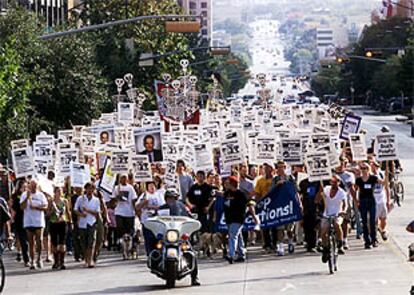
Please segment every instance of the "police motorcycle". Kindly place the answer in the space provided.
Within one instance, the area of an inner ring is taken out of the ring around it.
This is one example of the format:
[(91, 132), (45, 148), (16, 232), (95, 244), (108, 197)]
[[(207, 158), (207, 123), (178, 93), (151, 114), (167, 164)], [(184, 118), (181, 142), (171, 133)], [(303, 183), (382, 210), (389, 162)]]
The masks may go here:
[(197, 273), (197, 265), (196, 256), (192, 248), (190, 241), (190, 236), (201, 228), (200, 222), (189, 217), (181, 216), (158, 216), (150, 218), (144, 222), (144, 226), (153, 233), (157, 240), (155, 249), (150, 252), (147, 263), (148, 267), (152, 273), (165, 280), (167, 288), (174, 288), (176, 281), (181, 279), (190, 274)]

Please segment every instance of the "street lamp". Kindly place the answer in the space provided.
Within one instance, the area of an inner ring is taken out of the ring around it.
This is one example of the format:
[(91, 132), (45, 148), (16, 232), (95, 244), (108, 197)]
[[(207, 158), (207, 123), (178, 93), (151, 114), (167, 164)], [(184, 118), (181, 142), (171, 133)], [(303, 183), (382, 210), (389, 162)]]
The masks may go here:
[(373, 55), (372, 51), (367, 51), (365, 55), (365, 56), (369, 58), (373, 57)]

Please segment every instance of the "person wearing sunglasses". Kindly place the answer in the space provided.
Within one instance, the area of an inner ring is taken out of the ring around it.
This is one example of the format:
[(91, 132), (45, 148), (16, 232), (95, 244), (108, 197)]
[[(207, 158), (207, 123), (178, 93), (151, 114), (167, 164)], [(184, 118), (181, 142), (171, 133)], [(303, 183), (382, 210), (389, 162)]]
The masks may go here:
[(356, 178), (355, 185), (351, 188), (351, 193), (358, 206), (361, 216), (363, 228), (363, 233), (365, 244), (365, 249), (370, 249), (372, 245), (372, 247), (377, 247), (378, 245), (376, 225), (376, 203), (374, 194), (375, 190), (376, 184), (382, 184), (385, 182), (376, 176), (371, 173), (370, 165), (364, 162), (360, 164), (360, 168), (361, 172), (360, 176)]

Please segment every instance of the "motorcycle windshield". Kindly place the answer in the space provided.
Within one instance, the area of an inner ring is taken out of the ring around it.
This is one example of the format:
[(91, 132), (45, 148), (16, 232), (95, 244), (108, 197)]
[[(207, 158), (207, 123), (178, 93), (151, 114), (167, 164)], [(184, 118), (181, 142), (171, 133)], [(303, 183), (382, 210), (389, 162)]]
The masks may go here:
[(155, 216), (157, 217), (150, 218), (144, 222), (144, 226), (149, 230), (156, 236), (160, 234), (164, 236), (168, 230), (178, 230), (180, 237), (185, 233), (190, 235), (201, 228), (200, 222), (191, 218), (187, 217), (179, 216)]

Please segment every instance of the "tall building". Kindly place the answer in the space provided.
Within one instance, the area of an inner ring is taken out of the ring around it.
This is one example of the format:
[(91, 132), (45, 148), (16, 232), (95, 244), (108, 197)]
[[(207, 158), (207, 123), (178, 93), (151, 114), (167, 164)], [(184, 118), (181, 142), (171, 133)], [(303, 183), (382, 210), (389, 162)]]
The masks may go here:
[(334, 32), (332, 28), (317, 28), (317, 34), (316, 38), (318, 54), (320, 60), (327, 59), (334, 59), (335, 57), (335, 49), (334, 36)]
[(202, 38), (206, 40), (210, 41), (212, 37), (212, 28), (213, 30), (212, 17), (213, 11), (212, 0), (178, 0), (179, 5), (183, 7), (185, 13), (196, 15), (202, 15), (201, 32)]
[(0, 0), (0, 13), (7, 13), (8, 9), (12, 8), (12, 5), (17, 5), (25, 8), (44, 18), (47, 24), (47, 28), (58, 26), (63, 24), (67, 21), (68, 17), (68, 12), (74, 0), (14, 0), (16, 1), (8, 0)]

